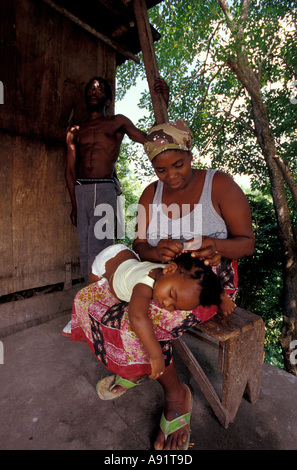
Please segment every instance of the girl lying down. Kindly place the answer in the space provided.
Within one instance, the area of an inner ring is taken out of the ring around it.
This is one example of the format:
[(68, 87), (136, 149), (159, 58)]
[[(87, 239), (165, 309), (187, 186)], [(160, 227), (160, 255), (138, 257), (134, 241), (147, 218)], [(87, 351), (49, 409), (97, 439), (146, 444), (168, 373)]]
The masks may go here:
[(226, 315), (231, 313), (235, 306), (232, 300), (226, 295), (216, 274), (200, 260), (192, 257), (189, 253), (183, 253), (168, 264), (160, 264), (144, 261), (140, 261), (137, 254), (124, 245), (116, 244), (105, 249), (95, 259), (89, 277), (89, 283), (95, 282), (103, 277), (109, 282), (110, 289), (116, 298), (122, 301), (129, 302), (129, 320), (132, 328), (148, 352), (150, 358), (151, 368), (150, 379), (158, 379), (165, 369), (165, 363), (161, 346), (155, 335), (152, 323), (148, 315), (150, 301), (154, 300), (159, 307), (170, 311), (181, 310), (192, 311), (199, 305), (205, 306), (217, 305), (222, 313)]

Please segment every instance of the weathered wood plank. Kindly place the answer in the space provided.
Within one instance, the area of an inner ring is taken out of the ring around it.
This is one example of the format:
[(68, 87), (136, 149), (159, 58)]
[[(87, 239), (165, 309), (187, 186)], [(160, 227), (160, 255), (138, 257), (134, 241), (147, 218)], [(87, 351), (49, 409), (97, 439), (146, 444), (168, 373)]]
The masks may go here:
[(65, 8), (61, 7), (51, 0), (42, 0), (52, 8), (69, 20), (81, 27), (101, 41), (105, 43), (112, 48), (125, 57), (132, 60), (137, 63), (140, 63), (140, 59), (131, 52), (128, 49), (112, 40), (95, 29), (77, 17), (67, 10)]
[(151, 30), (151, 27), (148, 18), (147, 9), (145, 0), (134, 0), (134, 10), (138, 31), (143, 57), (148, 83), (152, 102), (155, 116), (156, 124), (160, 124), (168, 121), (168, 115), (166, 103), (162, 95), (154, 93), (154, 87), (155, 79), (160, 77), (158, 67)]

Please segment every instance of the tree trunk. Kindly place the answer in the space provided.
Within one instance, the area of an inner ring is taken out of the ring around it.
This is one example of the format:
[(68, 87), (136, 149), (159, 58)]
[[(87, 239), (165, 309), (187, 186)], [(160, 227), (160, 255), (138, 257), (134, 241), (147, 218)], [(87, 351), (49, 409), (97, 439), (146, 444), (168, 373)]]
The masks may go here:
[(285, 189), (283, 174), (275, 159), (277, 153), (273, 134), (271, 133), (266, 108), (263, 102), (261, 93), (260, 82), (257, 76), (247, 62), (245, 57), (241, 57), (236, 61), (230, 57), (228, 63), (230, 67), (247, 90), (251, 98), (253, 119), (255, 126), (255, 133), (267, 166), (270, 178), (272, 196), (278, 225), (280, 240), (283, 250), (283, 280), (284, 284), (283, 303), (283, 309), (284, 309), (282, 334), (280, 340), (284, 358), (285, 369), (292, 374), (297, 375), (297, 366), (292, 359), (292, 351), (293, 347), (292, 342), (297, 339), (297, 253)]
[(288, 186), (292, 195), (293, 201), (296, 208), (297, 208), (297, 184), (291, 171), (287, 162), (282, 159), (279, 155), (275, 155), (275, 160), (279, 167)]

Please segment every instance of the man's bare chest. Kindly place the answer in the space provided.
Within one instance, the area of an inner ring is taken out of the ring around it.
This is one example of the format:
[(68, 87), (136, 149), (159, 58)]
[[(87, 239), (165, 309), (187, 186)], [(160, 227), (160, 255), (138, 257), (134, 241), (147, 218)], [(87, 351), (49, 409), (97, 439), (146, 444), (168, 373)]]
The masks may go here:
[(116, 143), (123, 138), (120, 133), (116, 126), (112, 125), (113, 124), (108, 125), (100, 123), (92, 122), (86, 125), (82, 126), (79, 130), (78, 135), (78, 142), (80, 146), (101, 144), (102, 146), (105, 142), (107, 144)]

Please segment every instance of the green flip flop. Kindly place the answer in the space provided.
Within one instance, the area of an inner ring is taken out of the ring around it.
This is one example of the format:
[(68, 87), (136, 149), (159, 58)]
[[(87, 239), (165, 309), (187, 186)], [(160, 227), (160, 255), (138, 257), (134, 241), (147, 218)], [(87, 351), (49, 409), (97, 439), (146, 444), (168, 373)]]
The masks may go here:
[[(189, 412), (174, 419), (170, 421), (168, 421), (165, 417), (164, 412), (163, 412), (160, 423), (160, 427), (164, 434), (165, 438), (165, 443), (166, 441), (168, 436), (178, 430), (184, 427), (185, 426), (190, 424), (190, 421), (192, 409), (192, 393), (191, 396), (191, 407)], [(178, 450), (187, 450), (189, 446), (190, 438), (190, 425), (187, 439), (183, 446), (182, 447), (177, 449)]]
[[(111, 400), (119, 397), (125, 393), (129, 389), (141, 384), (142, 380), (135, 383), (123, 378), (118, 375), (113, 375), (104, 378), (97, 383), (96, 388), (97, 393), (101, 400)], [(113, 388), (118, 385), (125, 387), (125, 390), (117, 394), (112, 393)]]

